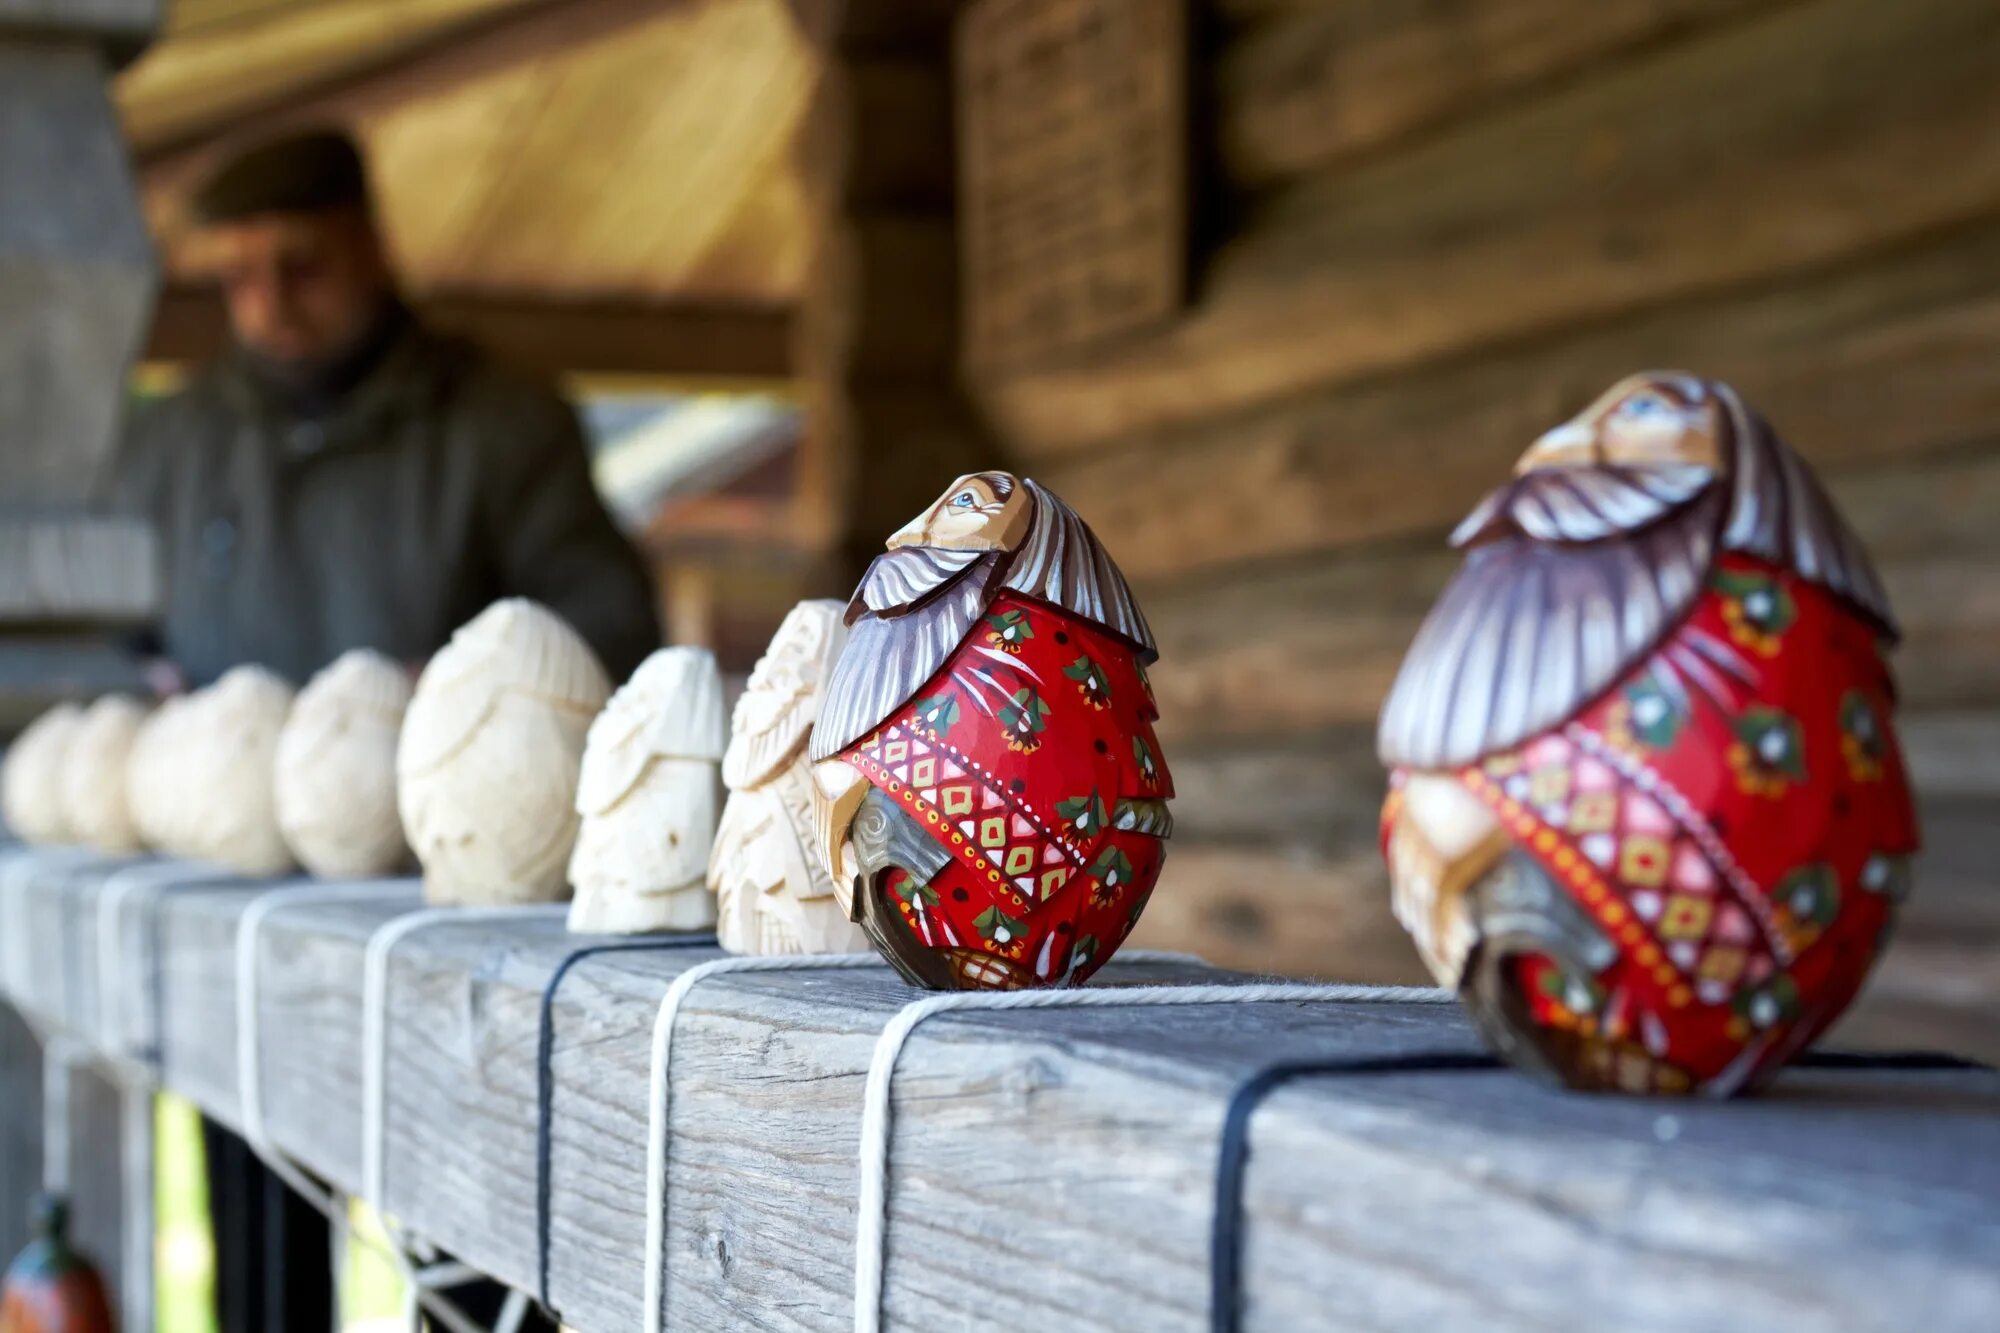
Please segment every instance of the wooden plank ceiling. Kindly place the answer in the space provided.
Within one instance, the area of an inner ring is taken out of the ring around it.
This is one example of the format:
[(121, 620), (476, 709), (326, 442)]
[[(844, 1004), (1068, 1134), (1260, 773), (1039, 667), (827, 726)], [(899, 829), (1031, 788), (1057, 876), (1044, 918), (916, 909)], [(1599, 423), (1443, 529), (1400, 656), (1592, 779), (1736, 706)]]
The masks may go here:
[(791, 145), (817, 77), (812, 53), (783, 0), (171, 0), (164, 38), (120, 79), (117, 97), (140, 164), (148, 213), (166, 244), (170, 277), (185, 278), (185, 196), (228, 151), (290, 125), (348, 124), (367, 144), (387, 233), (408, 286), (418, 299), (583, 305), (707, 310), (788, 312), (800, 292), (809, 240)]

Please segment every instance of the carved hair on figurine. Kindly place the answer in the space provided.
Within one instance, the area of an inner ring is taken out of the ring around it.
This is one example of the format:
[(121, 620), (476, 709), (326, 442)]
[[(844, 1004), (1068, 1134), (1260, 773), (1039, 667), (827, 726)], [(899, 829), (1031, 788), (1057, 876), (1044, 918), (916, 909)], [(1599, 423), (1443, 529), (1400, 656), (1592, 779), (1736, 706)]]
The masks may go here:
[(0, 802), (8, 827), (23, 840), (32, 844), (67, 843), (74, 838), (62, 800), (62, 774), (72, 742), (83, 717), (83, 710), (75, 703), (61, 703), (42, 713), (21, 732), (6, 751), (4, 769), (0, 771)]
[(713, 654), (699, 647), (670, 647), (652, 653), (590, 726), (574, 808), (583, 819), (568, 873), (577, 893), (569, 914), (569, 929), (578, 932), (619, 933), (704, 929), (716, 922), (715, 907), (704, 880), (720, 806), (719, 764), (726, 744), (722, 684)]
[(426, 899), (435, 904), (501, 905), (567, 898), (565, 869), (576, 840), (578, 778), (586, 731), (610, 692), (606, 673), (585, 641), (553, 612), (524, 598), (498, 601), (462, 627), (423, 670), (406, 713), (396, 759), (398, 803), (405, 834), (423, 868)]
[(786, 615), (736, 705), (721, 775), (730, 790), (707, 873), (720, 913), (718, 932), (723, 948), (742, 954), (812, 954), (857, 952), (869, 948), (867, 935), (846, 917), (816, 842), (808, 741), (819, 715), (825, 683), (847, 640), (843, 603), (824, 599), (801, 602)]
[(396, 804), (395, 760), (401, 724), (413, 690), (406, 672), (394, 662), (371, 650), (350, 650), (314, 676), (300, 692), (278, 740), (273, 776), (277, 818), (283, 835), (302, 866), (315, 875), (328, 878), (367, 878), (392, 873), (410, 858)]
[(148, 714), (145, 706), (130, 696), (113, 694), (100, 698), (85, 709), (72, 736), (60, 779), (62, 805), (69, 830), (78, 841), (108, 855), (128, 855), (140, 851), (144, 843), (129, 804), (126, 776), (133, 743)]
[(1582, 1088), (1723, 1095), (1756, 1085), (1826, 1029), (1858, 991), (1907, 889), (1918, 836), (1892, 723), (1893, 687), (1882, 650), (1896, 633), (1882, 586), (1863, 549), (1801, 459), (1725, 384), (1660, 372), (1631, 378), (1536, 443), (1453, 535), (1468, 557), (1421, 629), (1382, 712), (1378, 748), (1393, 772), (1382, 825), (1397, 914), (1440, 982), (1457, 990), (1491, 1043), (1511, 1062)]
[(1158, 716), (1143, 670), (1158, 654), (1125, 580), (1086, 525), (1067, 505), (1033, 481), (987, 471), (959, 478), (930, 509), (892, 536), (866, 573), (849, 609), (850, 639), (832, 674), (811, 741), (821, 844), (844, 904), (884, 955), (912, 983), (939, 989), (1080, 985), (1120, 946), (1140, 915), (1164, 860), (1172, 786), (1151, 725)]
[(213, 684), (191, 695), (176, 747), (180, 768), (166, 776), (177, 791), (180, 810), (175, 819), (181, 854), (253, 876), (277, 875), (292, 869), (295, 863), (278, 827), (271, 779), (278, 738), (295, 695), (288, 682), (259, 665), (234, 667)]

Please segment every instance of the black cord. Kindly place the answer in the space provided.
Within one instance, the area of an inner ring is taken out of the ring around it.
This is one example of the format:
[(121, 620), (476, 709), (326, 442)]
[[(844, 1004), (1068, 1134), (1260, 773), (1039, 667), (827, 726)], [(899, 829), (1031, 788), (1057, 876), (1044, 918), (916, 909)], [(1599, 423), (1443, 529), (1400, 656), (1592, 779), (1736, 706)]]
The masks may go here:
[(545, 1309), (554, 1310), (549, 1301), (552, 1187), (551, 1182), (552, 1145), (554, 1002), (562, 982), (573, 966), (587, 958), (609, 953), (646, 952), (715, 947), (719, 944), (714, 934), (649, 938), (584, 945), (565, 956), (546, 981), (540, 1003), (537, 1056), (536, 1204), (537, 1208), (538, 1300)]
[(1413, 1073), (1500, 1069), (1502, 1062), (1487, 1053), (1468, 1051), (1430, 1051), (1391, 1055), (1368, 1055), (1316, 1060), (1303, 1059), (1278, 1062), (1258, 1070), (1235, 1088), (1228, 1102), (1220, 1138), (1211, 1239), (1210, 1327), (1213, 1333), (1235, 1333), (1239, 1326), (1243, 1220), (1242, 1200), (1249, 1148), (1248, 1128), (1255, 1111), (1274, 1090), (1301, 1078), (1324, 1075)]
[[(1228, 1102), (1220, 1138), (1211, 1239), (1210, 1326), (1212, 1333), (1237, 1333), (1239, 1327), (1243, 1229), (1243, 1192), (1249, 1149), (1248, 1128), (1255, 1111), (1272, 1092), (1293, 1081), (1314, 1076), (1495, 1070), (1505, 1067), (1498, 1058), (1486, 1053), (1453, 1051), (1276, 1062), (1257, 1071), (1236, 1087)], [(1789, 1067), (1816, 1070), (1871, 1071), (1991, 1070), (1987, 1064), (1937, 1052), (1881, 1052), (1809, 1051), (1791, 1061)]]

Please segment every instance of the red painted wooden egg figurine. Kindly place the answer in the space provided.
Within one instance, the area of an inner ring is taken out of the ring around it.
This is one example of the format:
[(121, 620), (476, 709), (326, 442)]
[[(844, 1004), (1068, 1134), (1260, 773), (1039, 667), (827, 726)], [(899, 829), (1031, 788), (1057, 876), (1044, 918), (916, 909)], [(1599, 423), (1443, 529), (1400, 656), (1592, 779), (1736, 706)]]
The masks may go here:
[(1122, 574), (1075, 511), (1034, 481), (987, 471), (959, 478), (928, 511), (893, 536), (866, 573), (847, 611), (852, 634), (830, 677), (811, 745), (823, 849), (850, 914), (909, 982), (939, 990), (1079, 985), (1109, 958), (1137, 922), (1162, 866), (1172, 785), (1152, 729), (1157, 713), (1143, 669), (1158, 653)]
[(101, 1279), (92, 1266), (68, 1246), (67, 1233), (68, 1211), (63, 1199), (44, 1194), (34, 1201), (34, 1238), (8, 1268), (0, 1285), (0, 1333), (113, 1333), (115, 1325)]
[(1509, 1061), (1583, 1089), (1725, 1095), (1756, 1085), (1822, 1033), (1856, 994), (1908, 889), (1918, 830), (1892, 724), (1893, 684), (1882, 653), (1897, 631), (1870, 559), (1801, 458), (1725, 384), (1664, 372), (1631, 378), (1536, 443), (1452, 536), (1468, 556), (1418, 634), (1380, 717), (1379, 750), (1393, 774), (1382, 825), (1397, 914), (1440, 982), (1457, 990), (1486, 1037)]

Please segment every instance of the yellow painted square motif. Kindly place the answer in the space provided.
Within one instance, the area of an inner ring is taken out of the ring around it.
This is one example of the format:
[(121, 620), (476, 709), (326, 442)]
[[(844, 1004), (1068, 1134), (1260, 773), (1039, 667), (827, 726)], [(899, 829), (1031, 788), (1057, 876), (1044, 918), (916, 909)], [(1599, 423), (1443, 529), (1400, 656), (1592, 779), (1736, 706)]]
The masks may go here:
[(945, 812), (950, 815), (957, 815), (970, 813), (973, 807), (973, 792), (970, 786), (962, 785), (944, 789), (942, 793), (942, 802)]
[(1580, 794), (1570, 808), (1568, 826), (1570, 832), (1578, 834), (1608, 831), (1613, 827), (1617, 810), (1616, 793), (1607, 790)]
[(979, 839), (981, 846), (991, 849), (997, 849), (1006, 843), (1006, 821), (1003, 817), (995, 816), (982, 820), (979, 830)]
[(1008, 875), (1017, 876), (1025, 874), (1033, 868), (1036, 860), (1035, 848), (1025, 845), (1018, 845), (1009, 850), (1005, 858), (1004, 869)]
[(1712, 915), (1712, 903), (1707, 899), (1682, 895), (1672, 895), (1668, 900), (1659, 924), (1659, 932), (1662, 937), (1672, 940), (1700, 938), (1706, 931)]
[(1716, 945), (1704, 953), (1696, 969), (1698, 977), (1703, 980), (1726, 983), (1734, 983), (1743, 972), (1747, 959), (1747, 952), (1738, 946)]
[(1557, 764), (1540, 766), (1529, 773), (1529, 801), (1536, 805), (1548, 805), (1562, 802), (1568, 798), (1571, 787), (1571, 771), (1567, 766)]
[(1669, 860), (1669, 848), (1664, 840), (1653, 836), (1636, 834), (1627, 838), (1620, 849), (1619, 866), (1619, 877), (1628, 883), (1643, 887), (1658, 887), (1665, 882)]
[(911, 784), (918, 787), (929, 787), (935, 784), (936, 764), (935, 758), (927, 757), (918, 760), (912, 765), (911, 776)]

